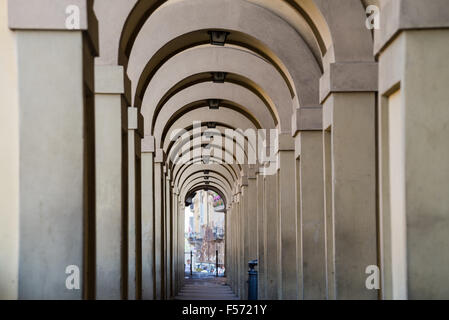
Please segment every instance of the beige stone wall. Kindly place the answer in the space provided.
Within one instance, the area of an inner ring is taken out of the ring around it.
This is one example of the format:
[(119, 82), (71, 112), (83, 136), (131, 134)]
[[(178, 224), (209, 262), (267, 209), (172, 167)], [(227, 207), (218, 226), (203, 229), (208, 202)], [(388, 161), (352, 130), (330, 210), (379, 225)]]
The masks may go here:
[[(206, 207), (203, 224), (210, 220), (206, 188), (220, 195), (226, 204), (226, 262), (228, 283), (239, 298), (247, 299), (247, 260), (259, 258), (259, 299), (366, 299), (449, 298), (446, 272), (449, 222), (447, 217), (449, 189), (447, 73), (449, 7), (446, 0), (300, 0), (284, 1), (260, 0), (94, 1), (6, 0), (0, 4), (0, 90), (2, 101), (0, 112), (0, 298), (57, 298), (173, 299), (184, 284), (184, 206), (186, 197), (195, 192)], [(63, 266), (78, 263), (82, 274), (82, 291), (66, 291)], [(69, 3), (80, 7), (80, 30), (68, 30), (64, 23)], [(366, 27), (366, 5), (380, 6), (380, 28), (374, 31)], [(368, 268), (381, 269), (380, 287), (367, 288)], [(234, 134), (237, 129), (253, 134), (259, 141), (251, 140), (251, 135)], [(201, 232), (197, 211), (194, 232)], [(202, 155), (207, 149), (212, 155), (206, 159)], [(181, 128), (183, 135), (172, 139)]]
[(0, 299), (16, 299), (18, 295), (18, 280), (19, 220), (19, 118), (18, 93), (16, 36), (7, 26), (7, 1), (2, 1), (0, 5), (0, 40), (2, 47), (0, 54), (0, 67), (2, 71), (0, 77), (0, 89), (2, 100), (0, 111), (0, 174), (2, 182), (0, 184), (0, 268)]

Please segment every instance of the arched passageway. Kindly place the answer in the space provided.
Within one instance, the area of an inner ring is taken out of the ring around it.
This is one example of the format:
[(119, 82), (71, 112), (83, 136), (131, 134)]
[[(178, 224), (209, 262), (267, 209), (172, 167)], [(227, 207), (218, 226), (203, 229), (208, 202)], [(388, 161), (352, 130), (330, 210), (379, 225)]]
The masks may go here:
[[(449, 192), (448, 109), (445, 86), (449, 73), (442, 65), (449, 52), (447, 6), (441, 0), (425, 3), (407, 0), (89, 0), (85, 1), (11, 0), (0, 4), (0, 42), (7, 48), (0, 53), (0, 92), (8, 108), (0, 109), (1, 146), (11, 157), (0, 163), (2, 208), (0, 264), (0, 297), (27, 299), (177, 299), (202, 287), (185, 276), (187, 264), (200, 273), (224, 273), (228, 287), (217, 295), (246, 300), (248, 261), (258, 259), (258, 299), (392, 299), (449, 297), (445, 266), (448, 258)], [(202, 234), (195, 223), (186, 226), (186, 211), (194, 218), (203, 216), (191, 202), (201, 196), (221, 201), (223, 238), (206, 225)], [(197, 235), (213, 237), (218, 263), (211, 262), (209, 249), (198, 258), (200, 264), (186, 258), (186, 249), (201, 251), (202, 245), (194, 244)], [(424, 154), (432, 159), (432, 165), (424, 160)]]

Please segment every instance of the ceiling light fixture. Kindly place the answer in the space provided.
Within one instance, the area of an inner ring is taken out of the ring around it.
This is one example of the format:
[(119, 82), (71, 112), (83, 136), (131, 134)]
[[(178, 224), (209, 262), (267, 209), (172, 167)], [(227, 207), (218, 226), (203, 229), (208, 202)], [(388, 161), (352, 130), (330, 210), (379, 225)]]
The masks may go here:
[(210, 41), (211, 45), (224, 46), (226, 42), (227, 38), (230, 33), (225, 31), (221, 31), (216, 30), (212, 31), (208, 31), (208, 33), (210, 37)]
[(214, 110), (218, 110), (220, 105), (220, 102), (222, 102), (218, 99), (209, 99), (208, 101), (209, 109)]
[(215, 83), (224, 83), (226, 79), (227, 73), (225, 72), (212, 72), (212, 76), (214, 84)]

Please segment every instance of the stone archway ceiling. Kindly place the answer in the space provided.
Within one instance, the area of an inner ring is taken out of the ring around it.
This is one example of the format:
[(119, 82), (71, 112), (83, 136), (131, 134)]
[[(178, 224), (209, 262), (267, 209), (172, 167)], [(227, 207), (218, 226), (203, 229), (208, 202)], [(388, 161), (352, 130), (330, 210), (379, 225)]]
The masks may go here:
[(143, 98), (141, 105), (141, 112), (145, 118), (145, 130), (148, 135), (151, 130), (151, 124), (158, 104), (164, 97), (168, 91), (187, 78), (202, 73), (209, 73), (212, 71), (220, 71), (239, 75), (241, 80), (249, 79), (252, 81), (246, 85), (254, 88), (264, 100), (269, 102), (270, 108), (275, 115), (279, 126), (282, 131), (290, 132), (291, 126), (291, 116), (294, 105), (287, 86), (280, 75), (273, 66), (266, 61), (245, 51), (239, 50), (234, 47), (222, 47), (206, 45), (189, 49), (180, 53), (173, 57), (158, 70), (149, 85)]
[[(332, 43), (330, 31), (320, 10), (313, 0), (289, 0), (279, 1), (275, 3), (271, 0), (247, 0), (274, 13), (290, 24), (300, 36), (304, 38), (310, 49), (318, 57), (320, 57), (319, 51), (323, 56)], [(126, 59), (129, 56), (137, 36), (145, 22), (148, 19), (155, 13), (158, 8), (164, 5), (168, 1), (160, 0), (135, 0), (130, 2), (126, 5), (122, 5), (122, 14), (117, 17), (119, 21), (127, 20), (124, 24), (123, 32), (119, 33), (117, 38), (120, 40), (113, 44), (117, 52), (121, 51), (117, 59), (120, 64), (127, 63)]]
[[(265, 106), (265, 109), (269, 112), (274, 123), (274, 128), (279, 124), (274, 109), (274, 104), (268, 96), (261, 91), (259, 86), (253, 81), (238, 74), (227, 72), (223, 83), (217, 83), (220, 84), (227, 84), (229, 88), (231, 84), (240, 87), (238, 88), (235, 87), (231, 90), (223, 89), (220, 85), (216, 86), (211, 86), (212, 83), (217, 84), (213, 82), (213, 74), (218, 72), (204, 72), (202, 73), (194, 74), (180, 81), (170, 88), (160, 100), (154, 110), (154, 114), (152, 120), (151, 125), (148, 130), (153, 133), (154, 127), (161, 110), (165, 105), (178, 96), (179, 93), (186, 90), (183, 94), (188, 94), (191, 90), (194, 92), (199, 89), (193, 87), (197, 87), (203, 85), (207, 85), (211, 87), (202, 91), (205, 97), (212, 94), (212, 90), (220, 92), (213, 96), (217, 99), (222, 95), (227, 94), (231, 95), (233, 93), (227, 91), (247, 90), (257, 97)], [(238, 95), (239, 99), (247, 97), (249, 93)], [(249, 108), (259, 103), (250, 102), (250, 105), (245, 105)], [(265, 112), (262, 110), (257, 110), (260, 112)], [(235, 99), (227, 99), (231, 101)]]
[(215, 186), (205, 185), (203, 186), (199, 185), (201, 186), (196, 186), (187, 192), (187, 193), (184, 197), (184, 199), (186, 199), (196, 192), (200, 190), (211, 190), (217, 193), (222, 198), (226, 208), (229, 200), (228, 196), (226, 196), (224, 192), (216, 187)]
[[(275, 128), (276, 124), (275, 120), (267, 107), (261, 99), (252, 91), (246, 88), (236, 84), (228, 82), (224, 83), (202, 82), (189, 86), (173, 95), (161, 105), (160, 110), (156, 110), (153, 121), (151, 134), (158, 137), (165, 122), (171, 121), (172, 116), (179, 116), (192, 108), (196, 108), (200, 106), (209, 106), (211, 100), (216, 100), (217, 108), (231, 108), (248, 116), (254, 124), (260, 127), (267, 128)], [(180, 109), (179, 106), (186, 106)]]
[[(215, 129), (207, 129), (203, 131), (200, 135), (193, 133), (193, 128), (184, 128), (188, 131), (192, 131), (192, 134), (188, 133), (186, 137), (181, 137), (175, 141), (173, 141), (168, 145), (168, 149), (165, 151), (168, 159), (172, 159), (184, 153), (187, 149), (191, 150), (194, 146), (198, 145), (214, 143), (216, 144), (215, 138), (220, 136), (222, 140), (221, 147), (227, 147), (226, 142), (233, 145), (233, 149), (234, 148), (242, 152), (246, 159), (248, 156), (248, 154), (244, 147), (245, 147), (238, 138), (234, 144), (233, 138), (226, 134), (227, 127), (222, 127), (218, 125)], [(258, 148), (252, 145), (250, 141), (245, 137), (242, 136), (243, 143), (248, 143), (249, 150), (255, 150)], [(202, 136), (206, 136), (207, 135), (210, 140), (203, 140)]]
[[(192, 159), (190, 164), (176, 165), (183, 154), (179, 152), (188, 141), (171, 141), (169, 137), (173, 130), (183, 129), (192, 130), (192, 119), (226, 127), (244, 129), (279, 129), (281, 133), (290, 134), (293, 110), (301, 106), (317, 106), (319, 101), (319, 80), (323, 71), (323, 58), (327, 53), (329, 62), (341, 55), (336, 43), (338, 36), (332, 25), (325, 22), (331, 8), (313, 0), (285, 0), (275, 4), (266, 0), (233, 0), (213, 1), (201, 0), (179, 1), (136, 1), (125, 23), (118, 48), (118, 61), (125, 65), (132, 84), (133, 105), (139, 108), (145, 119), (145, 134), (155, 136), (156, 148), (164, 149), (174, 168), (206, 165), (197, 159)], [(211, 43), (210, 35), (212, 31), (226, 32), (226, 43), (219, 47)], [(189, 151), (203, 148), (201, 139), (192, 139)], [(219, 101), (220, 107), (214, 110), (208, 106), (210, 100)], [(214, 75), (218, 72), (225, 74), (224, 81), (214, 81)], [(347, 14), (353, 16), (363, 9), (363, 5)], [(184, 17), (175, 23), (167, 18), (171, 16)], [(213, 145), (212, 149), (226, 152), (225, 148)], [(177, 181), (177, 186), (183, 186), (187, 178)], [(238, 176), (243, 175), (243, 168), (239, 168)], [(158, 28), (164, 28), (164, 33), (157, 33)], [(211, 161), (218, 161), (212, 157)]]
[[(318, 63), (302, 37), (285, 21), (271, 11), (247, 1), (218, 1), (192, 0), (187, 2), (181, 1), (167, 2), (152, 14), (142, 27), (141, 31), (135, 41), (129, 57), (128, 74), (133, 84), (133, 95), (141, 97), (145, 88), (139, 79), (148, 77), (150, 71), (145, 67), (158, 50), (175, 38), (200, 30), (225, 30), (230, 32), (229, 38), (236, 37), (236, 42), (244, 49), (243, 45), (254, 48), (274, 61), (273, 67), (282, 70), (283, 79), (288, 78), (287, 85), (292, 87), (302, 105), (307, 105), (315, 103), (318, 97), (318, 92), (313, 79), (318, 82), (321, 71)], [(170, 16), (181, 16), (185, 16), (179, 23), (171, 24), (162, 35), (155, 38), (154, 34), (162, 25), (167, 24)], [(237, 35), (245, 35), (241, 40)]]

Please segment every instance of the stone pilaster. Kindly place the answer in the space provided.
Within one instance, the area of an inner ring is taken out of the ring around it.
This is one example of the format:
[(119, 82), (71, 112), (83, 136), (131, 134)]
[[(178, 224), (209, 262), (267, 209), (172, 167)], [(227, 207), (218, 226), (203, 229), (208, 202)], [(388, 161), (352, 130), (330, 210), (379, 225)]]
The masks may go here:
[(264, 222), (265, 224), (264, 215), (264, 179), (263, 172), (259, 172), (259, 170), (263, 170), (263, 168), (259, 168), (257, 172), (256, 177), (257, 199), (257, 248), (258, 270), (258, 299), (263, 300), (266, 296), (266, 266), (265, 245)]
[(447, 143), (449, 136), (447, 90), (449, 72), (446, 66), (449, 52), (449, 9), (447, 1), (385, 1), (381, 11), (381, 27), (375, 33), (375, 53), (379, 62), (379, 105), (378, 109), (379, 171), (379, 202), (381, 239), (382, 299), (447, 299), (449, 295), (449, 283), (447, 275), (449, 217), (447, 213), (449, 209), (449, 168)]
[(141, 150), (141, 166), (142, 170), (141, 174), (142, 194), (141, 200), (142, 216), (142, 300), (153, 300), (156, 296), (156, 278), (155, 280), (156, 272), (155, 266), (156, 258), (155, 253), (156, 249), (155, 244), (155, 234), (156, 230), (155, 225), (155, 209), (154, 166), (154, 137), (146, 135), (142, 141)]
[(327, 299), (326, 284), (326, 259), (324, 203), (323, 166), (322, 110), (321, 106), (312, 106), (312, 107), (297, 109), (294, 119), (296, 126), (295, 139), (296, 207), (297, 249), (298, 299)]
[[(280, 252), (280, 240), (278, 212), (278, 202), (277, 191), (278, 187), (276, 174), (273, 174), (271, 168), (268, 173), (264, 176), (264, 210), (263, 214), (264, 226), (264, 233), (266, 265), (266, 299), (271, 300), (275, 300), (279, 298), (279, 290), (281, 283), (279, 275), (281, 271), (279, 260)], [(269, 167), (274, 166), (271, 163)]]
[(166, 266), (165, 270), (166, 280), (166, 298), (169, 299), (173, 296), (172, 287), (172, 279), (173, 245), (173, 238), (172, 240), (173, 232), (173, 220), (172, 201), (172, 197), (171, 178), (170, 169), (167, 169), (165, 181), (165, 234), (166, 248), (165, 252), (166, 256)]
[(142, 219), (141, 212), (141, 150), (141, 141), (143, 133), (143, 119), (137, 108), (129, 107), (128, 110), (128, 299), (132, 300), (141, 298), (141, 291), (142, 285), (141, 281), (142, 269), (141, 261), (142, 263), (142, 234), (141, 223)]
[[(19, 141), (18, 149), (19, 179), (15, 185), (18, 192), (18, 205), (13, 208), (20, 220), (19, 235), (18, 299), (71, 299), (94, 298), (95, 292), (95, 179), (94, 58), (98, 53), (97, 35), (97, 23), (90, 1), (35, 1), (31, 2), (14, 0), (7, 3), (9, 28), (13, 31), (15, 40), (11, 40), (11, 34), (6, 35), (9, 48), (15, 47), (16, 60), (11, 62), (19, 85), (6, 95), (20, 97), (17, 103), (19, 112), (20, 126), (13, 141)], [(67, 6), (76, 4), (80, 10), (79, 29), (68, 29), (65, 24)], [(73, 279), (66, 287), (66, 279), (72, 275)], [(3, 16), (6, 8), (1, 4)]]
[(96, 299), (119, 299), (127, 297), (127, 280), (128, 260), (127, 253), (128, 237), (126, 228), (128, 216), (128, 190), (129, 186), (128, 173), (128, 121), (127, 106), (129, 102), (129, 83), (122, 66), (95, 66), (95, 136), (96, 150), (95, 154), (96, 170)]
[(320, 95), (323, 106), (323, 125), (325, 140), (324, 150), (326, 183), (330, 183), (329, 187), (325, 186), (326, 212), (327, 247), (334, 250), (327, 250), (328, 297), (332, 299), (377, 299), (376, 290), (368, 290), (365, 286), (366, 276), (365, 271), (368, 266), (377, 264), (376, 182), (375, 154), (375, 96), (377, 88), (377, 64), (373, 62), (363, 62), (349, 63), (332, 63), (326, 70), (320, 81)]
[(278, 168), (276, 181), (278, 188), (277, 193), (278, 201), (279, 223), (279, 237), (280, 241), (279, 245), (280, 255), (279, 257), (281, 269), (281, 285), (279, 293), (279, 298), (285, 300), (296, 299), (297, 297), (296, 247), (296, 221), (295, 198), (295, 169), (294, 146), (294, 139), (290, 136), (284, 135), (280, 135), (278, 140), (277, 153)]
[(157, 148), (154, 160), (154, 198), (155, 216), (154, 220), (155, 262), (155, 275), (156, 299), (160, 300), (164, 298), (165, 286), (164, 288), (165, 282), (164, 267), (165, 269), (164, 253), (165, 249), (164, 244), (164, 207), (163, 196), (164, 190), (163, 188), (164, 184), (163, 165), (165, 158), (163, 151)]
[(248, 203), (249, 199), (248, 184), (248, 179), (244, 176), (242, 179), (241, 189), (240, 214), (239, 218), (240, 226), (240, 235), (241, 239), (240, 246), (241, 250), (240, 271), (240, 298), (244, 300), (248, 299), (247, 280), (248, 276), (247, 271), (248, 269), (249, 251), (248, 216)]

